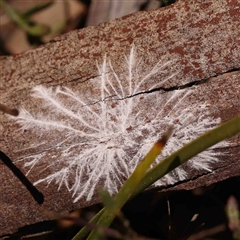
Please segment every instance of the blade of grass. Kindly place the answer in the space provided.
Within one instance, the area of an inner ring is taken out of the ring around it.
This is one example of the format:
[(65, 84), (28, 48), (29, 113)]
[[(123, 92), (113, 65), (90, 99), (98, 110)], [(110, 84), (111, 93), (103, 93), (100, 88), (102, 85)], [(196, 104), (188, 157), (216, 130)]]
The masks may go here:
[[(83, 240), (87, 239), (87, 237), (91, 231), (91, 230), (88, 226), (84, 226), (72, 239), (73, 240)], [(102, 215), (103, 213), (106, 209), (105, 207), (103, 208), (88, 222), (92, 224), (96, 224)]]
[[(115, 203), (116, 205), (114, 197), (109, 194), (109, 192), (103, 189), (100, 189), (98, 193), (101, 200), (101, 201), (106, 208), (110, 209), (115, 210)], [(114, 213), (117, 214), (117, 212)]]
[[(185, 162), (199, 153), (216, 144), (239, 133), (240, 133), (240, 116), (238, 116), (226, 122), (199, 137), (183, 147), (162, 161), (150, 170), (145, 175), (131, 196), (131, 198), (137, 195), (146, 188), (150, 186), (157, 180), (181, 164)], [(83, 227), (75, 236), (72, 240), (82, 240), (86, 238), (90, 231), (87, 227)], [(96, 223), (100, 219), (106, 208), (104, 208), (98, 212), (89, 222)]]
[[(106, 207), (106, 209), (100, 218), (98, 222), (99, 226), (110, 226), (111, 222), (112, 222), (116, 215), (121, 209), (126, 202), (128, 201), (132, 194), (134, 190), (140, 182), (143, 177), (150, 166), (156, 158), (161, 152), (170, 136), (173, 128), (169, 128), (167, 132), (162, 136), (162, 138), (158, 140), (144, 158), (139, 164), (131, 175), (124, 184), (116, 195), (112, 200), (111, 204), (111, 207)], [(99, 239), (101, 235), (100, 233), (96, 231), (92, 231), (88, 238), (89, 240), (92, 239)], [(105, 197), (107, 197), (106, 195), (105, 193)]]
[(25, 17), (20, 13), (16, 10), (14, 9), (8, 4), (5, 1), (1, 0), (0, 1), (0, 5), (12, 21), (20, 28), (30, 35), (40, 37), (38, 36), (43, 36), (49, 33), (49, 27), (45, 25), (41, 24), (36, 24), (30, 21), (30, 19)]
[(50, 1), (45, 3), (37, 5), (36, 5), (29, 9), (24, 13), (21, 15), (25, 18), (28, 19), (33, 15), (39, 12), (48, 8), (52, 5), (53, 5), (54, 1)]
[(132, 196), (136, 196), (146, 188), (152, 185), (156, 181), (180, 165), (184, 163), (201, 152), (218, 143), (239, 133), (240, 133), (240, 116), (238, 116), (226, 122), (217, 127), (210, 131), (204, 134), (187, 144), (177, 151), (166, 158), (158, 164), (153, 168), (148, 171), (140, 183), (137, 187)]

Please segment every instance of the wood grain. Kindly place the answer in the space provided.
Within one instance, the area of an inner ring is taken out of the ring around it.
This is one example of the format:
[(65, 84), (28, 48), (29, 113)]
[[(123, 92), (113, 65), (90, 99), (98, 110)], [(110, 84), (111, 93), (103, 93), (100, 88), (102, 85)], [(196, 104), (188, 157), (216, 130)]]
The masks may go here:
[[(222, 122), (240, 114), (240, 27), (240, 1), (220, 0), (216, 1), (212, 0), (207, 2), (200, 0), (193, 0), (187, 1), (181, 0), (171, 6), (153, 11), (136, 13), (97, 26), (74, 31), (56, 38), (51, 42), (32, 50), (16, 55), (8, 57), (2, 57), (0, 63), (1, 82), (0, 89), (1, 103), (12, 108), (26, 107), (30, 112), (35, 113), (39, 111), (39, 101), (31, 97), (32, 88), (38, 85), (48, 87), (65, 86), (80, 94), (87, 93), (95, 100), (99, 95), (99, 89), (94, 88), (92, 79), (98, 79), (99, 75), (96, 63), (102, 63), (105, 55), (110, 59), (116, 72), (121, 75), (126, 71), (119, 62), (124, 61), (124, 55), (128, 55), (133, 43), (138, 51), (138, 57), (144, 62), (144, 66), (139, 71), (139, 75), (150, 71), (159, 60), (163, 62), (174, 60), (174, 64), (171, 64), (171, 71), (178, 73), (169, 81), (163, 82), (159, 80), (166, 77), (166, 73), (158, 73), (149, 80), (140, 91), (146, 95), (153, 84), (157, 84), (158, 88), (154, 93), (159, 98), (166, 93), (180, 89), (187, 91), (194, 88), (194, 94), (190, 99), (188, 105), (209, 103), (212, 117), (220, 117)], [(63, 187), (58, 190), (56, 184), (40, 184), (36, 186), (44, 194), (45, 202), (40, 206), (36, 203), (28, 191), (4, 164), (0, 162), (0, 210), (2, 221), (0, 221), (0, 235), (9, 234), (14, 232), (21, 227), (45, 220), (50, 218), (45, 214), (45, 210), (61, 214), (71, 210), (93, 204), (99, 201), (96, 195), (88, 202), (81, 200), (75, 203), (67, 190)], [(0, 150), (6, 154), (23, 173), (27, 172), (23, 165), (27, 156), (46, 149), (46, 145), (40, 143), (53, 138), (53, 136), (40, 136), (28, 131), (23, 132), (19, 130), (21, 126), (0, 112)], [(220, 162), (213, 166), (213, 172), (203, 172), (191, 171), (188, 180), (169, 186), (163, 187), (161, 191), (167, 191), (183, 189), (192, 189), (197, 187), (211, 184), (240, 174), (240, 135), (230, 139), (228, 147), (218, 151), (227, 153), (220, 156)], [(33, 182), (39, 179), (40, 170), (45, 166), (34, 168), (28, 176), (29, 180)], [(57, 153), (57, 147), (48, 152), (53, 155)], [(149, 102), (146, 108), (151, 107), (153, 103)], [(48, 175), (48, 170), (43, 173)], [(38, 147), (34, 147), (38, 142)]]

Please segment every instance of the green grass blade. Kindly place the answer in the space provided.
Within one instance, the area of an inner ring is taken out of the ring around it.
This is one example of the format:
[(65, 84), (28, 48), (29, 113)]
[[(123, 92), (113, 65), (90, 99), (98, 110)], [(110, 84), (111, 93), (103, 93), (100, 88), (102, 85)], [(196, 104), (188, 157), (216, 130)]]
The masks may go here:
[[(148, 171), (130, 197), (133, 197), (137, 195), (146, 188), (152, 185), (156, 181), (172, 170), (196, 155), (199, 153), (216, 144), (239, 133), (240, 133), (240, 116), (239, 116), (224, 123), (212, 130), (204, 134), (183, 147), (162, 161), (149, 171)], [(74, 240), (82, 240), (86, 238), (90, 231), (87, 227), (83, 227), (73, 239)], [(106, 209), (104, 208), (96, 214), (91, 220), (90, 222), (95, 223), (98, 221), (105, 211)]]
[[(91, 229), (89, 227), (85, 226), (71, 239), (74, 240), (83, 240), (87, 239), (87, 237), (91, 231)], [(99, 220), (103, 213), (106, 209), (105, 207), (101, 209), (89, 222), (93, 224), (97, 224), (98, 220)]]
[(36, 5), (29, 9), (24, 13), (21, 15), (25, 18), (28, 19), (33, 15), (39, 12), (48, 8), (52, 5), (53, 5), (54, 1), (50, 1), (45, 3), (37, 5)]
[[(171, 134), (172, 130), (172, 128), (170, 128), (162, 137), (162, 138), (157, 141), (141, 162), (139, 164), (134, 171), (121, 188), (114, 198), (111, 204), (111, 207), (106, 207), (105, 211), (104, 212), (100, 218), (98, 222), (99, 225), (109, 227), (118, 212), (120, 211), (124, 204), (128, 201), (132, 194), (135, 188), (137, 187), (141, 180), (144, 176), (146, 172), (159, 154), (160, 154)], [(100, 233), (96, 231), (92, 231), (88, 239), (99, 239), (100, 237)], [(105, 197), (107, 198), (106, 194)]]
[(228, 121), (224, 123), (187, 144), (177, 151), (166, 158), (158, 164), (155, 167), (148, 171), (138, 186), (132, 196), (136, 196), (146, 188), (152, 185), (156, 181), (171, 171), (175, 168), (184, 163), (201, 152), (218, 143), (239, 133), (240, 133), (240, 116), (235, 117), (235, 118)]
[(24, 15), (23, 15), (13, 8), (3, 0), (0, 0), (0, 5), (9, 17), (16, 25), (27, 33), (33, 36), (39, 37), (48, 34), (50, 30), (48, 26), (42, 24), (38, 24), (31, 22), (29, 18), (24, 17)]

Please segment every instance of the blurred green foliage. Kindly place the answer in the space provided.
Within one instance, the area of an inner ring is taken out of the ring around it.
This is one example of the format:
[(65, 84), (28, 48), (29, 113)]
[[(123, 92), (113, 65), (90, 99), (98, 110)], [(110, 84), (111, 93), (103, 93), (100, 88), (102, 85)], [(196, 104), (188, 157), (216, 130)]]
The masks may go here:
[(176, 2), (176, 0), (157, 0), (160, 1), (162, 4), (162, 6), (167, 6), (171, 4)]
[(12, 21), (17, 26), (25, 32), (30, 44), (36, 44), (38, 45), (42, 43), (42, 37), (43, 37), (51, 33), (51, 28), (45, 24), (37, 23), (31, 20), (31, 17), (35, 14), (51, 6), (54, 2), (55, 1), (51, 1), (40, 5), (36, 5), (32, 8), (28, 10), (24, 13), (20, 13), (19, 11), (15, 9), (9, 4), (4, 0), (0, 0), (0, 6), (5, 12)]

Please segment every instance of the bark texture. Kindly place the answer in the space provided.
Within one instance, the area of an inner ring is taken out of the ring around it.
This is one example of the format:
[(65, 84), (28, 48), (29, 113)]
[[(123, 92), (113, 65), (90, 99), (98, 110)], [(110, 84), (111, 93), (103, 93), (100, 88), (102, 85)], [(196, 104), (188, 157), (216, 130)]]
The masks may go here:
[[(38, 85), (49, 87), (63, 86), (82, 94), (86, 93), (93, 99), (99, 100), (100, 89), (94, 87), (94, 83), (100, 76), (95, 63), (101, 64), (105, 56), (110, 59), (115, 72), (120, 75), (127, 71), (120, 64), (129, 53), (133, 42), (138, 52), (138, 56), (145, 65), (139, 69), (139, 75), (149, 72), (160, 59), (163, 63), (173, 59), (170, 70), (178, 73), (169, 80), (161, 83), (159, 79), (167, 77), (166, 73), (155, 74), (139, 90), (135, 96), (151, 94), (152, 86), (158, 86), (154, 90), (157, 99), (172, 91), (179, 89), (187, 90), (194, 88), (194, 93), (189, 100), (188, 105), (199, 103), (199, 105), (207, 104), (211, 106), (211, 116), (221, 118), (222, 122), (240, 114), (240, 27), (240, 2), (236, 0), (213, 0), (209, 1), (195, 0), (186, 1), (182, 0), (168, 7), (152, 11), (135, 13), (97, 26), (74, 31), (56, 38), (49, 43), (32, 50), (13, 56), (1, 58), (0, 64), (1, 74), (0, 94), (2, 103), (9, 106), (19, 108), (23, 106), (33, 113), (40, 111), (40, 100), (31, 97), (32, 88)], [(1, 161), (0, 166), (0, 212), (2, 220), (0, 224), (0, 235), (14, 233), (18, 228), (48, 219), (50, 218), (45, 214), (46, 210), (61, 213), (99, 202), (96, 193), (88, 203), (83, 199), (74, 203), (70, 193), (64, 186), (60, 188), (53, 182), (48, 186), (45, 182), (36, 186), (44, 195), (45, 200), (41, 207), (37, 204), (27, 190), (5, 165)], [(27, 170), (24, 166), (24, 161), (30, 156), (43, 151), (49, 151), (49, 157), (58, 154), (58, 146), (48, 146), (48, 142), (55, 142), (63, 136), (40, 135), (30, 131), (20, 131), (20, 125), (0, 112), (0, 149), (26, 174)], [(240, 174), (240, 135), (230, 139), (229, 145), (218, 151), (225, 153), (219, 157), (221, 161), (214, 165), (211, 172), (191, 171), (187, 181), (180, 181), (171, 186), (162, 187), (162, 191), (189, 189), (211, 184)], [(41, 174), (47, 175), (49, 170), (45, 161), (42, 166), (33, 168), (28, 177), (30, 181), (36, 182)], [(149, 101), (146, 110), (156, 103)]]

